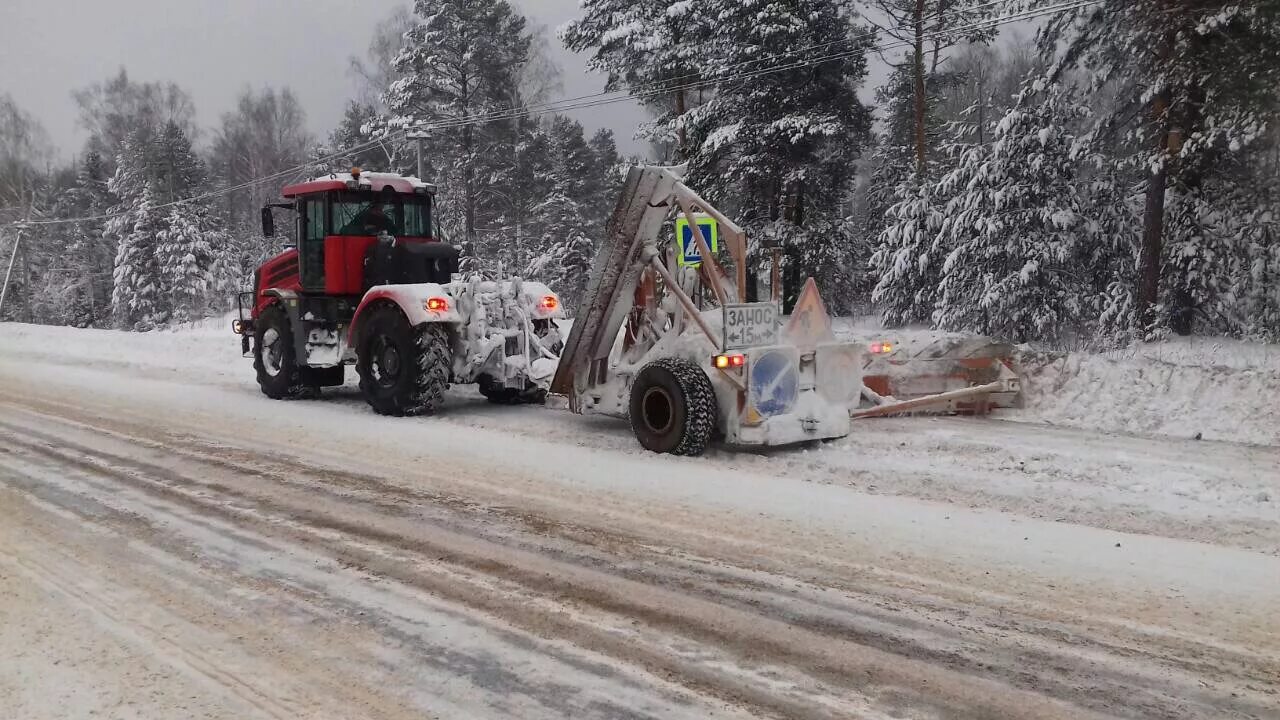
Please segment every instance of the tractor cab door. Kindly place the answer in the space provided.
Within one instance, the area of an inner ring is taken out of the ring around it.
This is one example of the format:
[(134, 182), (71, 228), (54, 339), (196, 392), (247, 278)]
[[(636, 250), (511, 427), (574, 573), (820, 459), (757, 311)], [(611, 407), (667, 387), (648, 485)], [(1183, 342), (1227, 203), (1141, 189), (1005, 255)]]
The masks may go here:
[(324, 292), (326, 288), (326, 238), (329, 233), (327, 225), (328, 215), (328, 193), (317, 193), (298, 200), (299, 246), (301, 285), (304, 291), (313, 292)]

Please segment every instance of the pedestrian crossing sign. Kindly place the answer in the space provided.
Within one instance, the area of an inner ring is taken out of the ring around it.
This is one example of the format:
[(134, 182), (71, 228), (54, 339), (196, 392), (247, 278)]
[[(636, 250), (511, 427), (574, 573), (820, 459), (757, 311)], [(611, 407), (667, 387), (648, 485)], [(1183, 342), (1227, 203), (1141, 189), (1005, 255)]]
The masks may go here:
[[(702, 262), (700, 249), (691, 231), (688, 218), (682, 215), (676, 218), (675, 229), (680, 251), (677, 257), (679, 267), (699, 267)], [(719, 251), (718, 234), (718, 224), (714, 218), (706, 215), (696, 214), (694, 218), (708, 246), (714, 254)]]

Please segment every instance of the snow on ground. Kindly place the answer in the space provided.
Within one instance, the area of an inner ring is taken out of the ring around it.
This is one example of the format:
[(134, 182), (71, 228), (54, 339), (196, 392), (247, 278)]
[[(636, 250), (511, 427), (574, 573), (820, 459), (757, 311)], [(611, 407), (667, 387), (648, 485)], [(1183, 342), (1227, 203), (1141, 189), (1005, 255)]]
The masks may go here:
[(110, 330), (0, 323), (0, 351), (23, 354), (34, 362), (45, 361), (61, 364), (72, 358), (82, 363), (111, 368), (134, 368), (153, 377), (176, 376), (241, 381), (247, 375), (252, 379), (251, 362), (241, 357), (239, 339), (231, 330), (231, 314), (223, 318), (212, 318), (174, 328), (140, 333)]
[[(701, 459), (657, 456), (639, 449), (625, 422), (548, 408), (491, 406), (471, 388), (454, 388), (436, 418), (386, 418), (371, 413), (351, 381), (317, 401), (277, 402), (262, 397), (228, 323), (220, 319), (181, 330), (140, 334), (0, 324), (0, 626), (8, 612), (20, 623), (42, 609), (70, 617), (39, 651), (18, 658), (29, 674), (77, 657), (57, 648), (86, 643), (79, 607), (128, 642), (85, 645), (95, 658), (76, 664), (83, 708), (116, 703), (114, 662), (148, 687), (156, 667), (196, 677), (213, 692), (158, 696), (138, 714), (222, 717), (967, 717), (1275, 717), (1280, 583), (1280, 447), (1057, 427), (1020, 420), (920, 417), (858, 422), (845, 440), (753, 453), (714, 448)], [(40, 718), (30, 700), (12, 681), (28, 677), (0, 657), (0, 715)], [(1152, 357), (1082, 359), (1154, 366)], [(29, 644), (36, 635), (14, 631), (0, 639)]]
[[(1112, 352), (1043, 352), (1023, 347), (1020, 357), (1025, 381), (1026, 409), (1000, 412), (1000, 419), (1131, 434), (1207, 439), (1280, 446), (1280, 346), (1216, 338), (1178, 338)], [(197, 369), (205, 381), (240, 383), (253, 376), (248, 361), (242, 358), (228, 317), (205, 320), (178, 328), (141, 333), (12, 324), (0, 326), (2, 345), (30, 357), (57, 360), (71, 355), (98, 365), (133, 367), (153, 377), (190, 374)], [(923, 345), (940, 338), (960, 336), (919, 329), (883, 330), (874, 319), (840, 320), (835, 324), (839, 337), (865, 342), (885, 338), (906, 345)]]
[[(1000, 412), (995, 420), (918, 417), (860, 421), (849, 438), (821, 445), (750, 454), (713, 450), (711, 461), (749, 472), (796, 477), (873, 494), (906, 496), (1014, 512), (1036, 518), (1076, 522), (1112, 530), (1147, 532), (1280, 553), (1280, 451), (1271, 448), (1192, 441), (1195, 431), (1207, 437), (1264, 442), (1280, 423), (1265, 424), (1274, 415), (1275, 375), (1266, 370), (1215, 368), (1193, 363), (1212, 355), (1181, 350), (1181, 367), (1143, 353), (1126, 356), (1074, 355), (1030, 365), (1027, 410)], [(252, 403), (253, 414), (272, 411), (257, 390), (250, 360), (242, 357), (228, 320), (218, 318), (176, 330), (140, 333), (0, 324), (0, 355), (59, 366), (78, 365), (110, 371), (113, 378), (133, 377), (221, 387)], [(573, 416), (563, 409), (493, 407), (469, 387), (453, 388), (439, 420), (451, 428), (630, 453), (640, 453), (626, 423), (609, 418)], [(324, 403), (373, 419), (356, 386), (354, 370), (347, 368), (348, 386), (326, 392)], [(1151, 389), (1172, 374), (1218, 376), (1218, 385), (1187, 385), (1180, 393), (1162, 394)], [(1203, 388), (1232, 398), (1232, 402), (1195, 406)], [(840, 324), (843, 336), (874, 337), (877, 329)], [(935, 336), (918, 330), (910, 337), (897, 330), (894, 339), (924, 342)], [(1173, 441), (1159, 436), (1183, 422)], [(1162, 407), (1185, 414), (1162, 416)], [(1109, 395), (1123, 403), (1099, 400)]]
[(1280, 446), (1280, 348), (1234, 341), (1181, 338), (1121, 352), (1101, 353), (1026, 353), (1022, 359), (1029, 402), (1024, 416), (1026, 420), (1076, 427), (1190, 438), (1201, 438)]

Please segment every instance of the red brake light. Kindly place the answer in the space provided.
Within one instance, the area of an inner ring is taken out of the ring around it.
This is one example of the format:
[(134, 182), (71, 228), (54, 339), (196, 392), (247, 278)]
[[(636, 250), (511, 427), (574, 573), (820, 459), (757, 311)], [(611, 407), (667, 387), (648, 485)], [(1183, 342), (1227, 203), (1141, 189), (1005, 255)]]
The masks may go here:
[(740, 354), (726, 354), (724, 355), (718, 355), (713, 358), (713, 365), (718, 369), (741, 368), (745, 366), (745, 356)]
[(892, 343), (888, 342), (876, 342), (871, 344), (870, 348), (871, 354), (888, 354), (893, 352), (894, 347)]
[(434, 297), (428, 299), (425, 304), (426, 310), (433, 312), (440, 312), (447, 311), (449, 308), (448, 300), (444, 298)]
[(559, 306), (559, 301), (557, 297), (553, 295), (547, 295), (542, 298), (539, 304), (540, 309), (548, 311), (555, 311)]

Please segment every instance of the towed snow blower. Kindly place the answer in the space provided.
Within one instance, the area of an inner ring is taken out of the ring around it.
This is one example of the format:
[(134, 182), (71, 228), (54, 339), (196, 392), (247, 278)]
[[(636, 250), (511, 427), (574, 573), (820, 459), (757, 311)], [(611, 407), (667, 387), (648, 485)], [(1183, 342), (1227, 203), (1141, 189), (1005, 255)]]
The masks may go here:
[[(839, 341), (813, 279), (807, 281), (789, 318), (781, 314), (778, 258), (775, 253), (771, 301), (746, 303), (747, 239), (741, 228), (681, 182), (684, 169), (650, 166), (631, 169), (592, 270), (578, 316), (567, 339), (550, 391), (568, 397), (571, 411), (626, 417), (641, 445), (652, 451), (682, 455), (700, 455), (714, 438), (732, 447), (776, 446), (847, 436), (854, 418), (922, 411), (977, 411), (1014, 402), (1019, 386), (1011, 365), (993, 353), (944, 351), (899, 353), (892, 344)], [(737, 275), (733, 282), (715, 257), (723, 237)], [(672, 219), (678, 232), (669, 248), (658, 240)]]

